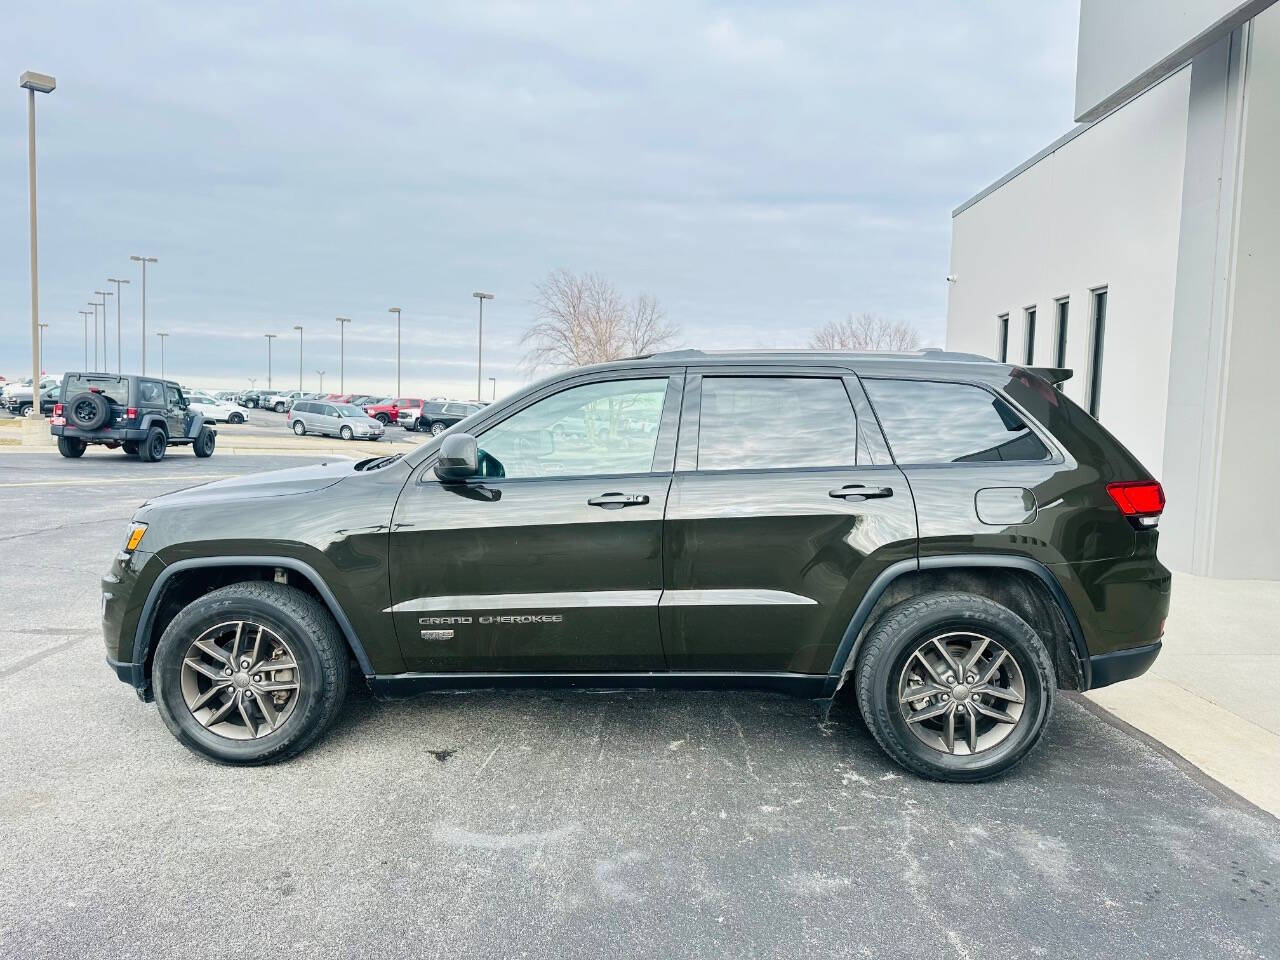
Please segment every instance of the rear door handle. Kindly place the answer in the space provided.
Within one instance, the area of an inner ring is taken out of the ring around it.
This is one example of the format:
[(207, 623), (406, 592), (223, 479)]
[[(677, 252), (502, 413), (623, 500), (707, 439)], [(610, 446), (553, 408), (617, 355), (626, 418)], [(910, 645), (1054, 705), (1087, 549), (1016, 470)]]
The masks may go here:
[(588, 505), (600, 507), (606, 509), (619, 509), (631, 506), (648, 504), (651, 498), (646, 494), (626, 494), (618, 492), (609, 492), (587, 500)]
[(840, 488), (829, 490), (829, 497), (857, 501), (869, 499), (890, 497), (894, 494), (892, 487), (871, 487), (861, 484), (848, 484)]

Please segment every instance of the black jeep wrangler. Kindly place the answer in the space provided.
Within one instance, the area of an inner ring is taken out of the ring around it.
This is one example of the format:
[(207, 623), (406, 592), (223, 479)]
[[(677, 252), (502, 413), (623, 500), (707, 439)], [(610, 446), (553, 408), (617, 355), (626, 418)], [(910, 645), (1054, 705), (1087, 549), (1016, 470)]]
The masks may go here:
[(196, 457), (206, 458), (213, 454), (217, 431), (205, 423), (203, 415), (192, 413), (179, 385), (171, 381), (132, 375), (113, 375), (105, 373), (67, 373), (63, 379), (58, 403), (54, 405), (50, 431), (58, 440), (59, 453), (68, 458), (80, 458), (89, 444), (101, 444), (113, 449), (118, 447), (148, 463), (161, 460), (169, 446), (191, 444)]

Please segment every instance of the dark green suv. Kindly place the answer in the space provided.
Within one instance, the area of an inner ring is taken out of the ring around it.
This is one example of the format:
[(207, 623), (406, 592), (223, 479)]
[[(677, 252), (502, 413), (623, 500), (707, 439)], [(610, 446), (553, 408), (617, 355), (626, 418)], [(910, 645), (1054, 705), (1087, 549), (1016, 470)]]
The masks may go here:
[(1054, 387), (1069, 371), (1026, 369), (936, 350), (907, 355), (679, 351), (569, 371), (486, 408), (411, 453), (230, 479), (162, 496), (142, 506), (102, 588), (108, 661), (190, 749), (228, 763), (260, 763), (293, 756), (318, 738), (342, 706), (351, 661), (378, 695), (530, 684), (593, 687), (757, 688), (828, 702), (845, 687), (886, 753), (915, 773), (951, 780), (981, 780), (1007, 770), (1029, 752), (1044, 732), (1057, 688), (1092, 689), (1143, 673), (1158, 655), (1170, 593), (1170, 573), (1156, 560), (1157, 524), (1164, 500), (1160, 485), (1103, 427)]
[(87, 373), (66, 373), (62, 382), (59, 402), (54, 405), (50, 429), (64, 458), (79, 458), (89, 445), (104, 445), (111, 449), (122, 448), (125, 453), (150, 462), (162, 460), (169, 446), (191, 445), (196, 456), (203, 458), (213, 455), (217, 433), (200, 414), (192, 412), (180, 386), (176, 382), (142, 376)]

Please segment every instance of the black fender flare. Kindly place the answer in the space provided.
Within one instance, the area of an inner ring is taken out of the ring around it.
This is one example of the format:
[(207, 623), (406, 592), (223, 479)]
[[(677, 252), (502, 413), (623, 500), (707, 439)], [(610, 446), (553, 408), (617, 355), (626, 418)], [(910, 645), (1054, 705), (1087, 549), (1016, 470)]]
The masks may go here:
[(199, 435), (200, 429), (204, 426), (205, 420), (203, 414), (196, 413), (189, 416), (186, 428), (186, 437), (193, 440)]
[(166, 418), (163, 414), (154, 412), (143, 414), (139, 424), (139, 429), (146, 431), (153, 426), (158, 426), (162, 428), (168, 438), (169, 434), (168, 423)]
[(897, 578), (920, 571), (936, 569), (995, 568), (1018, 570), (1034, 575), (1045, 585), (1061, 611), (1070, 631), (1081, 678), (1081, 691), (1091, 688), (1091, 668), (1090, 657), (1082, 628), (1074, 608), (1058, 580), (1045, 564), (1028, 557), (1012, 555), (944, 555), (902, 560), (890, 565), (877, 576), (860, 601), (838, 647), (828, 673), (825, 696), (834, 695), (846, 672), (854, 663), (861, 645), (860, 636), (878, 600)]
[(371, 662), (349, 618), (330, 588), (314, 567), (304, 561), (289, 557), (261, 555), (239, 555), (235, 556), (188, 558), (164, 566), (150, 587), (135, 632), (132, 655), (132, 685), (140, 692), (147, 689), (146, 662), (152, 646), (151, 639), (157, 608), (165, 586), (172, 577), (183, 571), (200, 568), (235, 567), (280, 567), (305, 577), (316, 590), (341, 630), (365, 677), (372, 677), (374, 672)]

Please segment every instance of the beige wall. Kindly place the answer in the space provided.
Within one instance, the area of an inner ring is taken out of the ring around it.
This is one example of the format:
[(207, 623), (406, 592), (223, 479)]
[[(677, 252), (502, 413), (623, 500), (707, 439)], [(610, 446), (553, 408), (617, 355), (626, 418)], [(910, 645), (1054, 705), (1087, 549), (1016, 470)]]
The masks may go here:
[(1067, 295), (1071, 300), (1067, 364), (1076, 371), (1065, 392), (1082, 405), (1086, 404), (1092, 288), (1107, 285), (1109, 300), (1099, 418), (1157, 475), (1161, 468), (1186, 134), (1189, 70), (1180, 71), (1114, 114), (1107, 116), (954, 217), (947, 348), (996, 356), (998, 314), (1010, 313), (1009, 360), (1023, 361), (1025, 307), (1034, 304), (1038, 310), (1035, 363), (1051, 365), (1055, 339), (1054, 300)]

